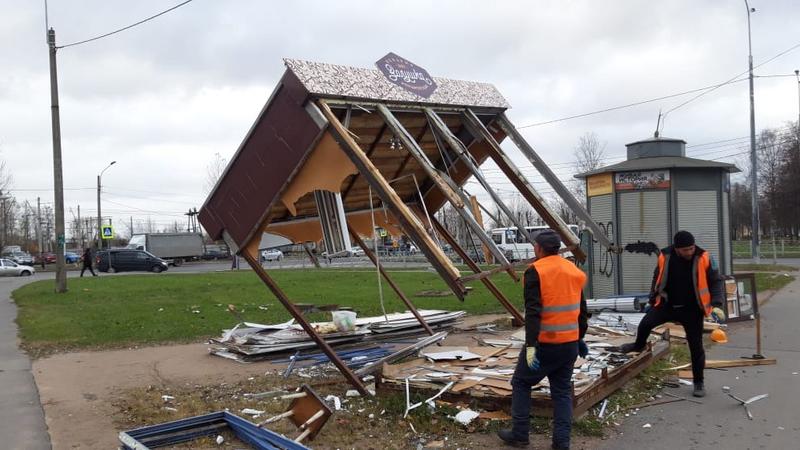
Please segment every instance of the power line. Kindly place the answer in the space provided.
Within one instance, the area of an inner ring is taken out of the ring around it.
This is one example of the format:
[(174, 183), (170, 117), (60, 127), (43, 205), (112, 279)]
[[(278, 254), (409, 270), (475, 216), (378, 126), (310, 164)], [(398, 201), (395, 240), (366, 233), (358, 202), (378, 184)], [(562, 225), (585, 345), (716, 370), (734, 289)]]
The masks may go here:
[(58, 49), (65, 48), (82, 44), (90, 42), (104, 38), (118, 33), (129, 29), (142, 24), (158, 17), (189, 3), (194, 0), (187, 0), (183, 2), (159, 13), (137, 22), (127, 26), (111, 32), (98, 36), (84, 40), (56, 47)]
[[(613, 111), (641, 105), (658, 101), (690, 94), (698, 92), (704, 92), (699, 95), (667, 111), (664, 116), (673, 111), (698, 98), (723, 86), (747, 80), (747, 78), (737, 79), (749, 72), (747, 71), (739, 74), (725, 82), (696, 89), (632, 103), (603, 109), (594, 111), (531, 124), (517, 127), (517, 129), (521, 129), (549, 124)], [(800, 47), (800, 43), (798, 43), (763, 62), (755, 66), (754, 69), (762, 66)], [(789, 76), (791, 75), (764, 75), (763, 78)]]
[[(671, 98), (678, 97), (722, 86), (720, 85), (713, 85), (705, 87), (668, 95), (656, 98), (645, 100), (623, 105), (603, 109), (581, 114), (574, 115), (556, 119), (531, 124), (517, 127), (517, 129), (521, 129), (549, 124), (589, 116), (613, 111), (632, 107), (654, 102)], [(730, 81), (724, 84), (730, 84), (734, 82), (744, 81), (747, 79), (742, 79), (740, 80)]]
[[(661, 130), (665, 126), (663, 121), (670, 112), (674, 111), (699, 98), (740, 77), (741, 76), (749, 73), (750, 69), (748, 69), (725, 82), (705, 92), (701, 93), (694, 97), (670, 109), (665, 112), (662, 117), (662, 123)], [(798, 43), (767, 60), (753, 67), (755, 69), (764, 65), (800, 47), (800, 43)]]

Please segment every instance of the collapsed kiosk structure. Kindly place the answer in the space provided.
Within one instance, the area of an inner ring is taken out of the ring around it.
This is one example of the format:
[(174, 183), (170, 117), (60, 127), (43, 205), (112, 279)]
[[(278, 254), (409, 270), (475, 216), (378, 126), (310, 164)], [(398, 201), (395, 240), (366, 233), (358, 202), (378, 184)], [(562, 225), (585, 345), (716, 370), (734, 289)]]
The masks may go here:
[[(489, 278), (502, 271), (517, 279), (514, 267), (486, 234), (478, 220), (482, 206), (462, 188), (473, 175), (503, 213), (511, 219), (523, 237), (530, 237), (478, 169), (485, 160), (492, 159), (523, 197), (556, 232), (578, 261), (586, 258), (576, 237), (499, 146), (507, 136), (591, 229), (595, 223), (527, 143), (504, 114), (509, 105), (495, 87), (489, 84), (430, 77), (424, 70), (391, 53), (378, 62), (378, 70), (285, 59), (288, 68), (200, 211), (200, 221), (213, 239), (224, 239), (235, 252), (244, 258), (269, 289), (357, 390), (368, 393), (360, 379), (342, 362), (260, 264), (258, 247), (264, 232), (280, 235), (295, 243), (323, 242), (328, 254), (348, 249), (351, 237), (363, 249), (399, 297), (430, 334), (434, 334), (408, 298), (389, 277), (361, 236), (373, 237), (377, 225), (394, 235), (410, 238), (457, 297), (463, 301), (467, 282), (480, 280), (520, 325), (525, 319)], [(452, 205), (499, 267), (483, 271), (433, 214), (445, 205)], [(436, 239), (443, 238), (474, 273), (464, 276), (443, 252)], [(594, 233), (606, 246), (612, 246), (603, 233)]]

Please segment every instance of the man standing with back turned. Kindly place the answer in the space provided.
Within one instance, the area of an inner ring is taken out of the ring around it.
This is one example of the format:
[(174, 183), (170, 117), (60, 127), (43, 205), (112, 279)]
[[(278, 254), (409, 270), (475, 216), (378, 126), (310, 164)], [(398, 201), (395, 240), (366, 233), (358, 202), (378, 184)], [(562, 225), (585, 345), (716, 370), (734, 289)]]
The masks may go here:
[(586, 281), (586, 275), (572, 263), (558, 255), (561, 243), (559, 236), (552, 230), (541, 231), (534, 239), (535, 262), (529, 266), (524, 276), (525, 323), (526, 344), (520, 354), (515, 372), (512, 378), (512, 429), (499, 431), (498, 436), (507, 444), (525, 448), (529, 443), (531, 398), (531, 387), (548, 377), (554, 410), (553, 449), (569, 449), (572, 420), (572, 403), (571, 380), (574, 364), (579, 354), (584, 357), (589, 353), (583, 338), (588, 327), (588, 317), (586, 304), (582, 291)]
[(694, 236), (689, 231), (679, 231), (674, 237), (672, 246), (662, 249), (658, 257), (658, 263), (654, 273), (650, 295), (650, 309), (639, 324), (635, 343), (625, 344), (620, 347), (621, 352), (642, 351), (653, 328), (668, 322), (678, 322), (683, 326), (690, 351), (694, 385), (693, 396), (698, 397), (705, 397), (704, 380), (705, 355), (702, 338), (704, 317), (710, 316), (719, 322), (725, 320), (725, 313), (719, 308), (723, 301), (723, 285), (716, 262), (709, 253), (696, 245)]

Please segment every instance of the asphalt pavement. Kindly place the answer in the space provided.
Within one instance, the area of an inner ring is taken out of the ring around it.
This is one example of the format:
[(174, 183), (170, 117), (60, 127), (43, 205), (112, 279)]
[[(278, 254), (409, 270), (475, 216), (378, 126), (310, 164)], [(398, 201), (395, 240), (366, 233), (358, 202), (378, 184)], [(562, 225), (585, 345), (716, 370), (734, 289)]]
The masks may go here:
[[(705, 371), (705, 384), (707, 395), (699, 405), (685, 401), (641, 409), (637, 414), (622, 418), (622, 425), (610, 439), (603, 441), (603, 449), (746, 449), (800, 449), (800, 420), (797, 415), (800, 402), (800, 343), (797, 324), (800, 319), (800, 278), (776, 294), (761, 307), (762, 327), (762, 355), (777, 358), (777, 365), (734, 368)], [(714, 345), (707, 351), (707, 359), (738, 359), (755, 353), (755, 327), (753, 322), (730, 324), (728, 344)], [(761, 394), (769, 394), (768, 398), (750, 404), (753, 420), (749, 420), (743, 407), (723, 392), (723, 386), (729, 386), (733, 394), (742, 399), (748, 399)], [(665, 388), (667, 392), (691, 398), (691, 386)]]
[(31, 364), (26, 354), (21, 351), (18, 346), (16, 319), (17, 313), (16, 305), (10, 301), (10, 295), (13, 290), (33, 280), (33, 276), (20, 278), (0, 278), (0, 440), (2, 448), (11, 450), (22, 449), (28, 450), (51, 449), (50, 442), (37, 388), (31, 372)]

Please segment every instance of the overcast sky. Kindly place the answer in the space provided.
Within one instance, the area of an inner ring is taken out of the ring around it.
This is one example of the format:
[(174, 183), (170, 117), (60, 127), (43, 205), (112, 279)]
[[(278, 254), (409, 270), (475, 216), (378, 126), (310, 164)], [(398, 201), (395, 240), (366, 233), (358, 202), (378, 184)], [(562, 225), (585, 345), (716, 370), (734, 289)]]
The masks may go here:
[[(203, 203), (206, 168), (217, 152), (230, 159), (283, 72), (282, 57), (367, 67), (391, 50), (438, 76), (494, 83), (512, 105), (509, 115), (518, 127), (682, 92), (723, 82), (747, 70), (747, 18), (743, 0), (499, 2), (475, 1), (195, 1), (145, 24), (101, 40), (59, 50), (58, 59), (66, 214), (96, 215), (96, 176), (112, 159), (118, 162), (104, 173), (103, 215), (113, 216), (114, 224), (150, 217), (160, 225), (185, 220), (184, 212)], [(13, 176), (13, 195), (20, 201), (53, 203), (48, 59), (43, 1), (0, 0), (0, 154)], [(626, 143), (653, 136), (659, 109), (666, 111), (692, 97), (687, 95), (630, 108), (523, 129), (523, 134), (563, 180), (571, 178), (572, 150), (585, 132), (595, 132), (607, 146), (608, 164), (621, 161)], [(735, 162), (748, 149), (749, 119), (747, 81), (730, 84), (668, 114), (662, 136), (686, 139), (689, 156)], [(181, 1), (49, 0), (49, 24), (56, 30), (58, 46), (79, 41), (126, 26), (174, 5)], [(793, 72), (800, 67), (800, 47), (756, 69), (756, 75), (793, 75), (756, 79), (756, 128), (781, 128), (798, 117), (798, 85)], [(754, 64), (759, 64), (800, 43), (800, 2), (795, 0), (751, 1)], [(486, 166), (488, 177), (499, 184), (497, 172)], [(515, 150), (512, 157), (521, 165), (530, 166)], [(724, 144), (696, 145), (737, 138)]]

